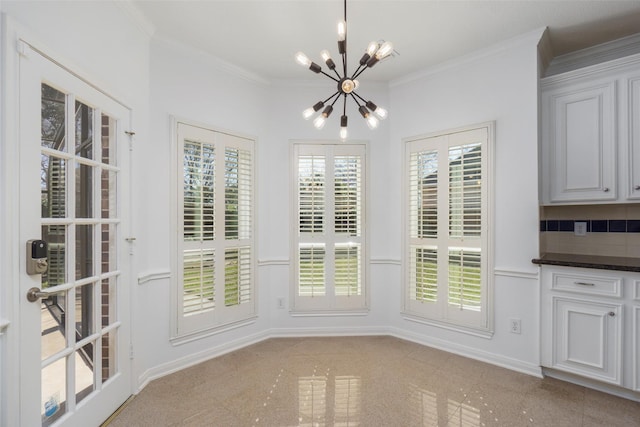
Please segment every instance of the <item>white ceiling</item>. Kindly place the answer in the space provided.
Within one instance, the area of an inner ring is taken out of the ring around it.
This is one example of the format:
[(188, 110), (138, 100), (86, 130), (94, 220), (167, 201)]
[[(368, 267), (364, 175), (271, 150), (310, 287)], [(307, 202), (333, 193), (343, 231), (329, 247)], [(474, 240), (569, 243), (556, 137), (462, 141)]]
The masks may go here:
[[(640, 32), (640, 1), (596, 1), (574, 0), (552, 1), (524, 0), (499, 1), (405, 0), (348, 0), (347, 8), (349, 68), (351, 73), (370, 40), (391, 40), (399, 55), (377, 65), (366, 73), (366, 79), (385, 81), (396, 79), (505, 40), (544, 27), (548, 27), (554, 55), (559, 55)], [(301, 50), (317, 63), (322, 64), (319, 53), (324, 48), (337, 57), (336, 24), (343, 16), (343, 2), (335, 0), (229, 0), (131, 0), (131, 4), (143, 16), (155, 37), (176, 41), (206, 52), (222, 60), (268, 79), (305, 79), (311, 77), (294, 60), (294, 54)]]

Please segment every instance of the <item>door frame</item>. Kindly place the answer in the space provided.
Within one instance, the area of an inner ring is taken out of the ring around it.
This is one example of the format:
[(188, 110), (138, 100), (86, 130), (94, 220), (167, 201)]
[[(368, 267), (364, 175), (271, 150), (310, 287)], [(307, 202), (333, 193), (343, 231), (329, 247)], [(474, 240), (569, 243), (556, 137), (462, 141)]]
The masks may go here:
[[(25, 270), (25, 250), (19, 225), (20, 217), (19, 189), (20, 159), (20, 56), (26, 48), (34, 51), (129, 111), (128, 120), (131, 126), (133, 122), (133, 109), (106, 91), (91, 83), (91, 79), (64, 64), (71, 62), (54, 59), (63, 57), (39, 43), (34, 43), (26, 30), (5, 14), (0, 14), (0, 74), (2, 78), (0, 82), (0, 137), (7, 143), (0, 144), (0, 200), (3, 210), (0, 220), (0, 231), (3, 238), (0, 244), (0, 277), (2, 281), (0, 288), (0, 425), (21, 425), (21, 397), (29, 393), (21, 390), (20, 377), (21, 351), (21, 299), (26, 297), (22, 289), (24, 285), (22, 274)], [(127, 261), (121, 276), (123, 289), (130, 303), (124, 315), (129, 323), (125, 341), (126, 351), (130, 356), (122, 360), (128, 365), (123, 369), (130, 374), (127, 384), (130, 395), (136, 390), (133, 358), (130, 353), (132, 347), (135, 271), (132, 238), (126, 245), (123, 238), (119, 245)], [(133, 133), (128, 144), (122, 144), (120, 149), (129, 151), (127, 164), (122, 166), (127, 178), (127, 192), (122, 194), (121, 204), (126, 205), (122, 219), (123, 227), (121, 233), (122, 238), (132, 236), (133, 221), (131, 205), (131, 189), (133, 180), (131, 146)], [(126, 186), (118, 184), (119, 190)]]

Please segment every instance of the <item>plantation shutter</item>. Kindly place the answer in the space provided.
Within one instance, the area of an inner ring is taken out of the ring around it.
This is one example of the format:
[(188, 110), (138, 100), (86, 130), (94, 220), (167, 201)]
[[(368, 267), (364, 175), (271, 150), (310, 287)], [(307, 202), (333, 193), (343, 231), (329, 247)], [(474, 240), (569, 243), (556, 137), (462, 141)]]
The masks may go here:
[(405, 311), (416, 316), (482, 329), (487, 327), (488, 276), (487, 272), (488, 254), (488, 216), (487, 191), (489, 183), (488, 166), (489, 127), (467, 130), (413, 140), (406, 142), (407, 184), (406, 200), (407, 226)]
[(253, 141), (246, 139), (178, 122), (178, 149), (182, 162), (178, 200), (180, 208), (178, 212), (178, 289), (177, 332), (178, 336), (248, 318), (255, 313), (254, 289), (255, 273), (253, 224), (254, 206), (254, 174)]
[(293, 148), (294, 166), (295, 210), (293, 214), (296, 220), (294, 236), (295, 262), (294, 274), (293, 305), (294, 310), (348, 310), (366, 308), (365, 273), (364, 169), (365, 145), (296, 144)]

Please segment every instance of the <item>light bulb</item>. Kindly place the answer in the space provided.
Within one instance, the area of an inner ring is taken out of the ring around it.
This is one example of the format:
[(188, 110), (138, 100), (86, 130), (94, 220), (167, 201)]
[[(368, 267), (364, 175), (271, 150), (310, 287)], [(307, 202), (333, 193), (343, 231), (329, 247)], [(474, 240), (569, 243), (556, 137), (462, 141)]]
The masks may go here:
[(378, 126), (379, 122), (377, 118), (373, 115), (369, 114), (366, 120), (368, 126), (371, 130), (375, 130)]
[(324, 115), (320, 115), (314, 119), (314, 121), (313, 123), (315, 128), (319, 130), (323, 128), (326, 122), (326, 117), (325, 119)]
[(301, 65), (305, 67), (310, 67), (312, 62), (303, 52), (297, 52), (295, 56), (296, 61)]
[(323, 60), (324, 61), (326, 62), (327, 60), (332, 59), (331, 58), (330, 54), (328, 50), (322, 50), (320, 53), (321, 56)]
[(302, 114), (304, 119), (307, 120), (311, 117), (312, 117), (315, 112), (317, 112), (312, 108), (314, 107), (310, 107), (306, 109), (302, 112)]
[(344, 141), (345, 140), (347, 139), (348, 133), (347, 128), (348, 118), (346, 115), (342, 115), (341, 118), (341, 126), (339, 136), (340, 134), (340, 139)]
[(354, 86), (353, 90), (355, 91), (356, 90), (359, 88), (359, 81), (357, 80), (353, 80)]
[(387, 110), (381, 107), (378, 107), (373, 111), (375, 115), (377, 115), (380, 119), (384, 120), (387, 116), (388, 114)]
[(366, 52), (369, 56), (373, 56), (373, 55), (377, 50), (379, 45), (377, 42), (373, 41), (368, 45)]
[(390, 42), (384, 42), (376, 52), (375, 55), (378, 60), (380, 60), (386, 57), (392, 53), (393, 51), (393, 44)]
[(337, 29), (338, 37), (338, 41), (344, 41), (346, 37), (346, 23), (345, 21), (341, 21), (339, 22), (338, 23)]

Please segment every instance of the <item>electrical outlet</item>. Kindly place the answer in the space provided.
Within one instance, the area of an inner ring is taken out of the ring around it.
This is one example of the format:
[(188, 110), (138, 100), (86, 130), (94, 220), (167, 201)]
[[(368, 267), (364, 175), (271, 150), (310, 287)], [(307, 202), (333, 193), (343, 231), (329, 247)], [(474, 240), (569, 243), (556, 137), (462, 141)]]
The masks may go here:
[(587, 232), (587, 222), (577, 221), (574, 224), (574, 232), (576, 236), (586, 236)]
[(277, 300), (277, 308), (280, 309), (284, 309), (285, 307), (285, 298), (283, 297), (278, 297)]
[(520, 334), (521, 332), (521, 319), (514, 318), (510, 318), (512, 319), (509, 319), (509, 329), (511, 333)]

